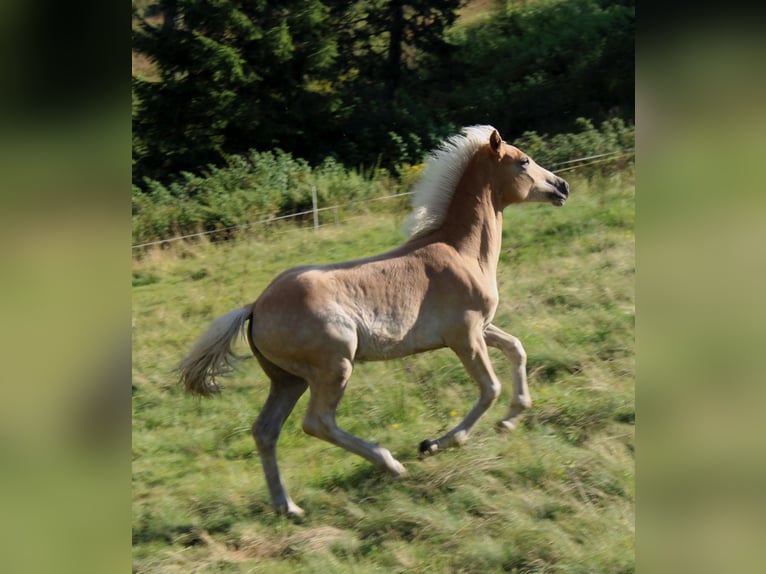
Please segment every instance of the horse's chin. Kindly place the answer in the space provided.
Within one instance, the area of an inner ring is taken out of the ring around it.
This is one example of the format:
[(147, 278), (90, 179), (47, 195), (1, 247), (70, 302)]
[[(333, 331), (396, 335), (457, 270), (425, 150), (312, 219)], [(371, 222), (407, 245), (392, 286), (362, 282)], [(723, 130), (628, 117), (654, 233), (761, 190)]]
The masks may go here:
[(562, 197), (556, 197), (551, 201), (552, 205), (559, 207), (563, 206), (566, 202), (566, 198)]

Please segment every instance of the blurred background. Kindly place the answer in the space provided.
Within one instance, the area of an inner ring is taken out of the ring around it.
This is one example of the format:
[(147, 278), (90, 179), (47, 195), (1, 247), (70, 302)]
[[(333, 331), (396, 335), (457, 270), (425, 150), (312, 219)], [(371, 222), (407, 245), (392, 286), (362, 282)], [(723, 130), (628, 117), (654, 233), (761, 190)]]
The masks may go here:
[[(677, 3), (653, 14), (649, 3), (639, 19), (634, 91), (633, 2), (491, 2), (133, 2), (131, 8), (90, 0), (76, 4), (10, 0), (0, 8), (0, 264), (2, 269), (0, 345), (4, 367), (0, 413), (0, 452), (3, 456), (1, 553), (4, 571), (118, 572), (130, 568), (130, 423), (129, 362), (131, 199), (152, 181), (167, 187), (183, 172), (224, 164), (239, 153), (280, 148), (312, 163), (331, 157), (345, 165), (396, 170), (419, 159), (434, 142), (466, 123), (493, 123), (510, 142), (530, 131), (549, 134), (578, 131), (577, 120), (638, 122), (637, 463), (638, 488), (637, 561), (639, 572), (762, 572), (764, 449), (764, 260), (765, 47), (759, 13), (737, 12), (731, 3), (719, 11)], [(127, 77), (128, 50), (132, 57), (132, 86)]]
[(637, 37), (637, 272), (637, 563), (639, 571), (760, 572), (765, 564), (760, 542), (763, 538), (766, 435), (761, 411), (766, 397), (762, 356), (766, 310), (762, 297), (766, 281), (766, 195), (763, 187), (766, 146), (766, 76), (762, 62), (766, 52), (762, 13), (745, 10), (742, 5), (688, 8), (683, 2), (677, 7), (647, 5)]

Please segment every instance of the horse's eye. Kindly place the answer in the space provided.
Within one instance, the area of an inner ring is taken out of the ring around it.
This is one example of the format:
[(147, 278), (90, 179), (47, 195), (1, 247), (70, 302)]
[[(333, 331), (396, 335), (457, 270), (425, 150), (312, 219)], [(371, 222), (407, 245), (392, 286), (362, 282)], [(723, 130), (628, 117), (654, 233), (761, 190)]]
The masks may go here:
[(520, 164), (521, 166), (526, 168), (529, 165), (530, 161), (528, 157), (524, 157), (520, 162)]

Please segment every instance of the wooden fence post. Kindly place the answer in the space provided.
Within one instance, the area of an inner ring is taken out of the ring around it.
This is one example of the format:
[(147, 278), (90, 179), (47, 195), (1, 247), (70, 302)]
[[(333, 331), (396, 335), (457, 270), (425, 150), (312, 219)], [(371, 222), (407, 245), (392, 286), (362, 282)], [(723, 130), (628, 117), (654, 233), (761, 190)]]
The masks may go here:
[(317, 193), (316, 186), (311, 186), (312, 193), (313, 216), (314, 224), (314, 230), (316, 231), (318, 228), (318, 218)]

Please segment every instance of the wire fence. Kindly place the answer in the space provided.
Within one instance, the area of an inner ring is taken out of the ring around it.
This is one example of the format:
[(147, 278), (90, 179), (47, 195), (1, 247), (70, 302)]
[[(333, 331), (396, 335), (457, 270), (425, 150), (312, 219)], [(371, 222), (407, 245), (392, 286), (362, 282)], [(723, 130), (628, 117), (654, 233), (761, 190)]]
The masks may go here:
[[(318, 214), (327, 211), (333, 211), (335, 224), (339, 224), (339, 210), (361, 204), (398, 198), (410, 195), (414, 192), (409, 191), (390, 195), (360, 200), (355, 200), (342, 205), (337, 205), (321, 207), (317, 207), (315, 202), (313, 209), (279, 216), (273, 216), (263, 219), (213, 230), (188, 234), (132, 245), (132, 249), (136, 249), (194, 238), (250, 228), (257, 225), (268, 224), (288, 219), (310, 215), (314, 218), (314, 229), (321, 227), (318, 222)], [(548, 166), (552, 168), (565, 165), (569, 166), (562, 169), (551, 169), (552, 172), (557, 174), (633, 156), (636, 150), (630, 149), (593, 155), (555, 163)]]
[[(610, 157), (608, 159), (616, 159), (617, 156), (631, 155), (634, 151), (632, 148), (631, 149), (619, 150), (578, 158), (554, 163), (549, 165), (548, 168), (553, 168), (561, 165), (565, 165), (580, 162), (585, 162), (593, 159)], [(553, 171), (556, 173), (563, 170)]]
[[(634, 155), (634, 149), (624, 150), (602, 154), (595, 155), (557, 163), (552, 165), (551, 167), (579, 162), (585, 162), (580, 164), (556, 170), (550, 170), (556, 174), (594, 165), (613, 161)], [(587, 160), (594, 160), (592, 161), (586, 161)]]

